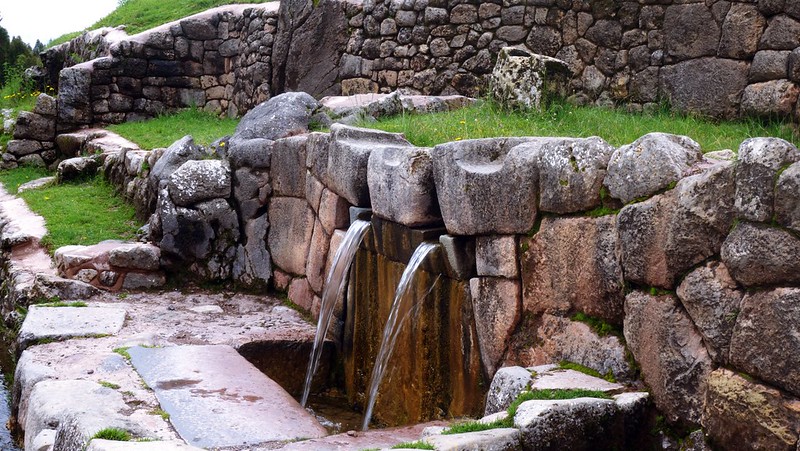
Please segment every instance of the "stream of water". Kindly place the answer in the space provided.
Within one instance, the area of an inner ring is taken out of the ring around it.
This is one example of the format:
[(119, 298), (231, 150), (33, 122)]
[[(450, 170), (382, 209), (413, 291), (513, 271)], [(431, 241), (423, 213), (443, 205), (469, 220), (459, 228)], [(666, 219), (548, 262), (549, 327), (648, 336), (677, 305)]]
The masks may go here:
[[(402, 275), (396, 291), (387, 322), (384, 328), (382, 340), (372, 373), (369, 391), (367, 393), (368, 401), (362, 426), (362, 430), (366, 431), (370, 423), (379, 388), (395, 346), (399, 333), (407, 319), (414, 315), (414, 308), (419, 299), (409, 295), (409, 290), (413, 285), (414, 280), (420, 266), (429, 253), (438, 247), (435, 243), (424, 242), (417, 247), (411, 257)], [(420, 298), (424, 298), (436, 282), (438, 277), (431, 286), (428, 292)]]
[(359, 246), (370, 225), (368, 221), (356, 220), (349, 227), (334, 257), (331, 267), (327, 276), (321, 299), (321, 305), (315, 339), (307, 370), (301, 404), (304, 408), (307, 404), (313, 378), (317, 370), (325, 337), (332, 319), (332, 315), (337, 299), (341, 296), (347, 281), (347, 275)]

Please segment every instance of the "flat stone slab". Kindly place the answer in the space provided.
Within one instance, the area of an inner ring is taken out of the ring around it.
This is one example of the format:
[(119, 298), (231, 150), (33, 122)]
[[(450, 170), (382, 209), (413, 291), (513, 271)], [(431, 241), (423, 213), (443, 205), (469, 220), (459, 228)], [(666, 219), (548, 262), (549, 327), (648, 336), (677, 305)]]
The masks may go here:
[(120, 331), (125, 320), (126, 310), (117, 308), (85, 307), (48, 307), (35, 305), (31, 306), (20, 330), (18, 341), (21, 350), (26, 349), (29, 345), (43, 340), (56, 341), (79, 337), (89, 337), (113, 335)]
[(374, 429), (366, 431), (352, 431), (320, 438), (290, 443), (279, 449), (283, 451), (344, 451), (388, 448), (399, 443), (418, 441), (425, 428), (444, 428), (445, 422), (439, 421), (426, 423), (393, 428), (379, 429)]
[(324, 437), (326, 432), (316, 419), (276, 383), (258, 370), (228, 345), (206, 345), (202, 346), (178, 346), (162, 348), (130, 347), (131, 362), (147, 384), (154, 390), (163, 410), (170, 414), (170, 420), (181, 437), (191, 445), (206, 448), (251, 445), (262, 443)]
[(157, 441), (147, 442), (117, 441), (93, 439), (85, 451), (199, 451), (203, 449), (191, 446), (179, 441)]
[(540, 373), (531, 381), (531, 389), (580, 389), (607, 392), (620, 391), (626, 389), (623, 385), (606, 381), (574, 370), (566, 369), (553, 369), (545, 373)]
[(489, 430), (457, 434), (432, 436), (424, 439), (438, 450), (472, 450), (495, 451), (509, 451), (521, 449), (520, 440), (520, 430), (513, 428), (498, 428)]

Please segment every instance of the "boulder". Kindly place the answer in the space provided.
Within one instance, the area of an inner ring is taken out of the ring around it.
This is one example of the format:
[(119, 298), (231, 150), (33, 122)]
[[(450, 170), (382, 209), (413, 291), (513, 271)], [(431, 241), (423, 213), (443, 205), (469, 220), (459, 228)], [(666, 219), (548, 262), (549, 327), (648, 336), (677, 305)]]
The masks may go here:
[(97, 158), (87, 157), (75, 157), (64, 160), (58, 164), (57, 175), (56, 177), (57, 183), (62, 183), (77, 180), (90, 178), (96, 175), (99, 164)]
[(800, 86), (785, 79), (781, 79), (748, 85), (743, 94), (741, 104), (742, 112), (747, 115), (771, 117), (776, 116), (791, 116), (800, 94)]
[(402, 134), (384, 132), (375, 130), (352, 127), (334, 123), (331, 128), (329, 149), (327, 151), (327, 161), (324, 180), (329, 189), (345, 199), (352, 205), (360, 207), (369, 207), (371, 204), (368, 181), (368, 164), (371, 152), (379, 148), (412, 147)]
[(740, 146), (738, 154), (739, 158), (736, 170), (736, 191), (735, 206), (739, 217), (747, 220), (765, 222), (772, 218), (774, 210), (775, 181), (779, 171), (784, 167), (800, 160), (800, 152), (794, 145), (784, 140), (776, 138), (752, 138), (744, 141)]
[(725, 240), (721, 250), (721, 257), (734, 279), (746, 287), (782, 284), (795, 284), (800, 283), (800, 261), (797, 257), (800, 253), (800, 240), (790, 232), (781, 229), (753, 223), (740, 222)]
[[(539, 320), (530, 327), (525, 323), (518, 328), (509, 347), (509, 354), (506, 360), (518, 362), (527, 365), (540, 365), (550, 362), (570, 361), (590, 368), (604, 375), (610, 374), (620, 381), (635, 380), (635, 370), (626, 357), (627, 350), (622, 339), (612, 334), (601, 336), (585, 323), (547, 314), (543, 314)], [(533, 336), (536, 342), (531, 344)]]
[(308, 136), (304, 135), (280, 139), (273, 144), (270, 169), (270, 176), (272, 180), (272, 186), (276, 196), (304, 198), (306, 191), (306, 144)]
[[(773, 80), (779, 80), (787, 78), (787, 67), (790, 63), (790, 56), (792, 52), (786, 51), (762, 50), (755, 54), (749, 73), (749, 78), (751, 82), (763, 82)], [(746, 89), (745, 95), (748, 93)]]
[(744, 297), (731, 340), (731, 361), (733, 366), (757, 377), (777, 387), (787, 390), (796, 396), (800, 395), (800, 375), (796, 370), (800, 362), (800, 345), (795, 338), (800, 332), (800, 324), (797, 320), (800, 316), (800, 288), (777, 288), (772, 290), (749, 293)]
[(719, 56), (736, 59), (750, 59), (756, 53), (761, 36), (767, 21), (754, 4), (738, 3), (733, 3), (730, 8), (723, 22), (718, 54)]
[(286, 272), (297, 275), (305, 275), (306, 262), (314, 224), (314, 214), (304, 199), (281, 197), (275, 197), (270, 200), (268, 215), (271, 225), (268, 236), (269, 251), (276, 266)]
[(606, 173), (606, 168), (615, 149), (599, 137), (583, 138), (538, 138), (520, 145), (519, 151), (531, 154), (536, 164), (538, 176), (539, 210), (561, 214), (572, 213), (593, 209), (601, 204), (601, 191)]
[(698, 424), (703, 406), (702, 397), (706, 388), (706, 381), (713, 368), (713, 364), (703, 344), (701, 335), (697, 333), (691, 320), (672, 295), (653, 295), (638, 291), (634, 291), (626, 296), (625, 305), (624, 335), (629, 349), (640, 366), (643, 378), (648, 387), (656, 405), (665, 415), (668, 421)]
[(57, 116), (57, 102), (55, 98), (51, 96), (44, 93), (38, 95), (35, 106), (33, 112), (36, 114), (44, 116), (53, 117)]
[(34, 286), (31, 294), (35, 297), (50, 299), (54, 297), (58, 297), (62, 300), (76, 300), (83, 301), (99, 293), (96, 288), (88, 284), (75, 280), (67, 279), (45, 273), (37, 273), (34, 278)]
[(621, 249), (621, 261), (626, 280), (641, 285), (672, 289), (676, 280), (695, 265), (719, 252), (726, 235), (733, 222), (733, 167), (729, 162), (713, 166), (708, 170), (680, 181), (675, 189), (646, 201), (624, 207), (618, 216), (617, 223)]
[(650, 133), (638, 139), (631, 144), (620, 147), (611, 156), (608, 166), (608, 172), (604, 182), (612, 197), (619, 199), (625, 204), (643, 197), (649, 197), (681, 179), (691, 167), (701, 161), (702, 153), (699, 144), (687, 137), (660, 133)]
[(258, 138), (272, 140), (307, 133), (311, 116), (319, 106), (318, 102), (308, 94), (301, 92), (286, 92), (270, 99), (254, 108), (244, 115), (237, 126), (231, 141), (248, 140)]
[(404, 147), (379, 147), (371, 152), (368, 160), (367, 179), (372, 209), (377, 216), (411, 227), (430, 225), (441, 222), (441, 216), (436, 198), (436, 193), (433, 176), (433, 164), (429, 148)]
[(439, 435), (433, 435), (423, 440), (436, 448), (434, 449), (446, 449), (496, 451), (512, 451), (520, 449), (520, 431), (514, 428), (496, 428), (487, 430), (457, 434)]
[(518, 366), (510, 366), (498, 369), (493, 378), (487, 395), (484, 415), (491, 415), (496, 413), (505, 411), (521, 392), (527, 389), (530, 385), (532, 378), (531, 370)]
[(232, 139), (228, 142), (225, 157), (230, 163), (233, 168), (240, 168), (245, 167), (257, 169), (270, 168), (272, 150), (274, 145), (272, 140), (260, 138), (254, 139)]
[(538, 233), (531, 238), (521, 237), (521, 269), (524, 310), (536, 315), (546, 313), (564, 315), (577, 310), (615, 324), (620, 324), (623, 316), (624, 288), (622, 268), (618, 260), (619, 246), (615, 227), (616, 219), (613, 215), (597, 218), (546, 218), (542, 220)]
[(16, 157), (22, 157), (42, 151), (43, 148), (40, 142), (32, 140), (19, 140), (15, 139), (13, 140), (9, 140), (5, 148), (6, 152)]
[(185, 136), (168, 147), (157, 161), (152, 166), (148, 176), (148, 180), (152, 190), (156, 193), (162, 183), (166, 184), (171, 174), (189, 160), (201, 160), (203, 157), (203, 151), (194, 142), (192, 136)]
[(18, 115), (16, 125), (14, 129), (14, 139), (28, 139), (40, 141), (54, 141), (56, 133), (56, 125), (55, 118), (43, 116), (35, 113), (25, 111), (21, 111)]
[(122, 268), (147, 271), (154, 271), (159, 269), (160, 265), (160, 249), (152, 244), (142, 243), (120, 243), (119, 245), (108, 251), (108, 263), (114, 266)]
[(613, 442), (623, 440), (613, 432), (615, 430), (618, 410), (613, 399), (577, 398), (565, 400), (535, 400), (523, 402), (519, 407), (514, 418), (514, 426), (520, 430), (523, 449), (551, 450), (572, 449), (614, 449)]
[[(787, 50), (793, 50), (800, 45), (800, 21), (783, 14), (779, 14), (771, 18), (761, 38), (758, 49)], [(794, 3), (788, 0), (788, 4)]]
[(58, 123), (63, 125), (72, 124), (88, 124), (92, 122), (93, 116), (91, 106), (91, 94), (93, 63), (89, 62), (66, 68), (59, 72), (58, 79)]
[(537, 215), (537, 181), (535, 159), (530, 153), (515, 147), (531, 138), (490, 138), (452, 142), (436, 146), (432, 151), (435, 185), (444, 223), (449, 233), (455, 235), (507, 234), (526, 234), (533, 228)]
[(492, 378), (504, 354), (511, 335), (521, 315), (520, 285), (518, 281), (500, 278), (481, 277), (470, 279), (470, 290), (475, 317), (482, 319), (476, 323), (478, 342), (485, 374)]
[(756, 382), (751, 379), (724, 368), (720, 368), (710, 374), (705, 399), (702, 423), (704, 429), (715, 445), (723, 449), (739, 449), (745, 442), (750, 449), (760, 449), (796, 451), (800, 432), (800, 415), (796, 407), (800, 400), (785, 395), (778, 390)]
[[(697, 58), (662, 67), (660, 73), (660, 92), (669, 100), (671, 105), (679, 111), (696, 113), (713, 117), (728, 118), (736, 117), (739, 113), (739, 105), (742, 93), (748, 84), (749, 62), (720, 58)], [(706, 8), (701, 4), (697, 4), (701, 7)]]
[(705, 344), (711, 358), (721, 365), (728, 364), (729, 358), (730, 340), (744, 293), (738, 286), (723, 263), (716, 262), (709, 263), (689, 273), (677, 288), (677, 295), (703, 338)]
[(500, 104), (508, 108), (540, 111), (542, 103), (557, 96), (562, 97), (566, 96), (568, 82), (571, 72), (567, 64), (560, 60), (544, 55), (534, 54), (519, 48), (505, 47), (500, 50), (490, 81), (492, 97)]
[(778, 179), (775, 191), (775, 217), (778, 223), (796, 232), (800, 232), (800, 162), (793, 164), (781, 173)]
[(168, 183), (169, 194), (173, 202), (180, 207), (188, 207), (198, 203), (218, 198), (227, 199), (231, 194), (231, 177), (230, 168), (223, 162), (219, 160), (193, 160), (186, 162), (170, 175)]

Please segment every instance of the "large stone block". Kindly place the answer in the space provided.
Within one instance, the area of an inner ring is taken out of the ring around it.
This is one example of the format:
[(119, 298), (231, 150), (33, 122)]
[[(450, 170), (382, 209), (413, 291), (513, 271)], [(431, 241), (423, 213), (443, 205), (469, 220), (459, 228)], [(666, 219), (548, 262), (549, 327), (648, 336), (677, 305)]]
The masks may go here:
[(677, 289), (677, 295), (703, 338), (710, 355), (715, 362), (723, 365), (729, 363), (730, 340), (744, 293), (737, 285), (735, 281), (730, 275), (724, 264), (717, 262), (711, 262), (697, 269), (687, 275)]
[(305, 198), (306, 189), (306, 147), (307, 135), (303, 135), (276, 140), (273, 145), (270, 172), (274, 191), (276, 196)]
[(233, 171), (233, 192), (234, 198), (237, 204), (237, 209), (242, 220), (246, 221), (259, 215), (262, 211), (272, 193), (269, 174), (268, 170), (248, 167), (242, 167)]
[(16, 157), (22, 157), (42, 151), (43, 148), (40, 142), (33, 140), (19, 140), (15, 139), (7, 142), (5, 149), (6, 152)]
[(741, 96), (748, 82), (749, 62), (718, 58), (698, 58), (663, 67), (660, 72), (660, 94), (670, 101), (671, 105), (679, 111), (697, 113), (714, 117), (731, 118), (738, 115)]
[(778, 223), (796, 232), (800, 232), (800, 162), (793, 164), (781, 173), (776, 186), (775, 195), (775, 216)]
[(641, 285), (672, 289), (676, 280), (693, 266), (718, 253), (734, 219), (733, 198), (734, 193), (733, 166), (729, 163), (720, 163), (701, 173), (681, 180), (675, 189), (644, 202), (629, 205), (623, 208), (617, 218), (617, 228), (620, 240), (622, 265), (626, 280)]
[(304, 199), (276, 197), (270, 201), (268, 214), (271, 224), (268, 236), (269, 249), (275, 265), (284, 271), (297, 275), (305, 275), (307, 257), (313, 231), (314, 221), (314, 215)]
[(770, 117), (777, 116), (791, 116), (800, 95), (800, 86), (787, 80), (783, 79), (751, 84), (744, 91), (741, 104), (742, 112), (749, 115)]
[(26, 111), (21, 111), (18, 116), (14, 130), (14, 139), (30, 139), (40, 141), (54, 141), (56, 133), (56, 123), (55, 118), (49, 117)]
[(323, 289), (326, 276), (326, 265), (328, 260), (329, 248), (331, 239), (320, 222), (316, 221), (313, 229), (307, 262), (306, 274), (308, 282), (312, 290), (317, 294), (321, 294)]
[(437, 201), (433, 175), (433, 164), (429, 148), (403, 147), (381, 147), (371, 152), (368, 162), (367, 178), (372, 209), (377, 216), (411, 227), (434, 224), (442, 221)]
[(203, 156), (203, 151), (194, 143), (193, 139), (189, 134), (170, 145), (152, 166), (148, 178), (149, 183), (154, 192), (157, 192), (159, 187), (163, 183), (165, 186), (174, 171), (175, 171), (188, 161), (193, 160), (200, 160)]
[(232, 139), (241, 140), (259, 138), (274, 140), (308, 132), (308, 128), (311, 117), (320, 104), (312, 97), (304, 92), (288, 92), (274, 97), (265, 102), (260, 104), (244, 115), (237, 126)]
[(267, 214), (245, 222), (244, 230), (247, 243), (238, 245), (235, 260), (232, 267), (232, 276), (237, 283), (247, 287), (256, 288), (266, 288), (272, 276), (272, 268), (270, 255), (267, 249), (266, 239), (269, 226)]
[(217, 160), (191, 160), (182, 165), (169, 177), (168, 188), (172, 200), (177, 206), (186, 207), (191, 206), (197, 203), (218, 198), (226, 199), (230, 197), (232, 188), (230, 168), (224, 162)]
[[(565, 62), (548, 56), (533, 54), (515, 47), (503, 47), (497, 57), (497, 61), (491, 76), (492, 97), (501, 104), (509, 108), (517, 108), (525, 110), (541, 110), (542, 103), (557, 96), (562, 96), (566, 94), (567, 86), (571, 71)], [(523, 33), (520, 39), (524, 36), (525, 31), (520, 27)]]
[[(767, 27), (764, 31), (759, 44), (759, 49), (786, 50), (792, 50), (800, 45), (800, 21), (794, 19), (786, 15), (781, 14), (775, 16), (770, 19)], [(790, 0), (786, 3), (795, 3)]]
[(618, 440), (622, 442), (622, 438), (613, 433), (618, 415), (618, 410), (614, 400), (591, 398), (576, 398), (578, 399), (544, 401), (540, 400), (527, 401), (520, 405), (514, 418), (514, 426), (519, 428), (522, 437), (523, 449), (551, 450), (568, 449), (578, 450), (587, 449), (614, 449), (618, 447), (610, 444)]
[(731, 362), (734, 367), (753, 375), (775, 386), (789, 391), (796, 396), (800, 394), (800, 373), (796, 370), (800, 364), (800, 345), (796, 338), (800, 333), (800, 288), (777, 288), (772, 290), (749, 293), (744, 297), (731, 340)]
[(697, 333), (691, 320), (672, 295), (655, 296), (638, 291), (634, 291), (627, 295), (625, 302), (625, 311), (624, 334), (628, 347), (640, 366), (643, 378), (649, 388), (656, 405), (667, 417), (670, 422), (686, 422), (698, 425), (703, 405), (702, 398), (706, 388), (706, 381), (713, 368), (713, 364), (703, 344), (702, 337)]
[(524, 234), (531, 230), (536, 220), (538, 191), (535, 161), (533, 154), (515, 146), (532, 139), (520, 138), (492, 138), (486, 139), (460, 141), (437, 145), (432, 152), (436, 189), (443, 219), (449, 233), (456, 235), (502, 234)]
[(485, 373), (492, 378), (505, 352), (511, 335), (520, 317), (521, 312), (520, 291), (519, 281), (500, 278), (472, 278), (470, 282), (470, 290), (476, 321), (476, 326), (481, 357)]
[(761, 35), (766, 25), (766, 20), (754, 4), (740, 3), (732, 3), (723, 23), (718, 55), (724, 57), (738, 59), (750, 59), (756, 53)]
[(623, 314), (624, 286), (622, 269), (617, 258), (619, 252), (614, 215), (598, 218), (547, 218), (543, 219), (538, 233), (532, 238), (522, 238), (521, 268), (523, 287), (523, 302), (525, 311), (535, 314), (547, 313), (564, 315), (574, 311), (580, 311), (616, 324), (621, 323)]
[(615, 148), (598, 137), (584, 139), (562, 138), (539, 138), (520, 145), (519, 151), (532, 154), (537, 168), (538, 178), (539, 210), (561, 214), (590, 210), (601, 204), (601, 191), (608, 164)]
[(257, 169), (267, 169), (270, 167), (272, 151), (273, 151), (274, 141), (262, 138), (256, 138), (254, 139), (230, 139), (227, 143), (227, 149), (223, 152), (233, 168), (240, 168), (245, 167)]
[(721, 250), (721, 257), (734, 279), (746, 287), (782, 284), (795, 284), (800, 283), (800, 261), (797, 257), (800, 253), (800, 240), (790, 232), (760, 224), (740, 222), (725, 240)]
[(769, 221), (774, 213), (775, 182), (779, 171), (785, 167), (800, 160), (800, 152), (795, 146), (788, 142), (777, 138), (753, 138), (744, 141), (739, 147), (738, 162), (736, 169), (736, 189), (735, 206), (739, 217), (749, 220), (762, 222)]
[(502, 277), (511, 278), (518, 278), (519, 275), (517, 253), (517, 241), (515, 236), (480, 236), (476, 238), (475, 254), (476, 262), (476, 269), (478, 276)]
[(58, 123), (67, 126), (70, 124), (88, 124), (92, 122), (92, 116), (90, 95), (91, 91), (93, 66), (91, 62), (87, 62), (63, 69), (59, 74), (58, 78), (59, 80), (58, 85), (59, 89), (58, 98)]
[(498, 369), (493, 378), (487, 395), (484, 415), (491, 415), (506, 410), (519, 394), (530, 386), (532, 375), (531, 371), (525, 368), (518, 366), (511, 366)]
[(619, 148), (610, 157), (605, 183), (612, 197), (620, 199), (624, 203), (628, 203), (639, 198), (651, 196), (681, 179), (688, 170), (702, 159), (701, 146), (689, 137), (659, 133), (651, 133), (641, 137), (632, 143)]
[(800, 400), (788, 397), (776, 389), (755, 382), (724, 368), (719, 368), (709, 376), (702, 422), (704, 430), (720, 449), (740, 449), (744, 443), (750, 449), (795, 451), (800, 433), (800, 414), (797, 409)]
[(323, 180), (332, 191), (344, 198), (352, 205), (362, 207), (370, 207), (370, 197), (368, 185), (368, 163), (371, 152), (378, 148), (412, 146), (405, 139), (402, 134), (390, 133), (375, 130), (352, 127), (334, 123), (331, 127), (329, 150), (328, 148), (326, 176)]
[(706, 56), (716, 55), (720, 40), (720, 27), (714, 19), (711, 8), (703, 3), (693, 3), (689, 4), (678, 4), (667, 7), (665, 12), (663, 29), (665, 33), (664, 40), (666, 54), (678, 61)]

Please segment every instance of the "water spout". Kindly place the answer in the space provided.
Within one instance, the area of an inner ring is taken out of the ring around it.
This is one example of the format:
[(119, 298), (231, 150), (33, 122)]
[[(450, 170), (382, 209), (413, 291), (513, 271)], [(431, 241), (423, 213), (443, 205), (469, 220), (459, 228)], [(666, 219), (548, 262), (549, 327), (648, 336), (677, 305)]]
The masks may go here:
[[(427, 242), (423, 242), (415, 250), (400, 279), (391, 308), (387, 322), (385, 326), (381, 343), (372, 373), (367, 404), (362, 430), (366, 431), (370, 423), (380, 384), (382, 380), (389, 360), (394, 350), (399, 333), (408, 317), (412, 315), (417, 299), (409, 296), (409, 288), (413, 286), (413, 282), (420, 266), (429, 253), (437, 248), (437, 244)], [(437, 278), (422, 298), (430, 292), (438, 279)], [(408, 312), (400, 320), (400, 315), (404, 310)]]
[(310, 392), (313, 377), (317, 370), (322, 352), (323, 343), (331, 322), (333, 310), (337, 300), (341, 295), (346, 284), (346, 277), (359, 245), (371, 224), (365, 220), (355, 220), (349, 227), (341, 244), (338, 248), (327, 276), (321, 299), (321, 306), (314, 343), (308, 366), (301, 403), (302, 407), (306, 406)]

